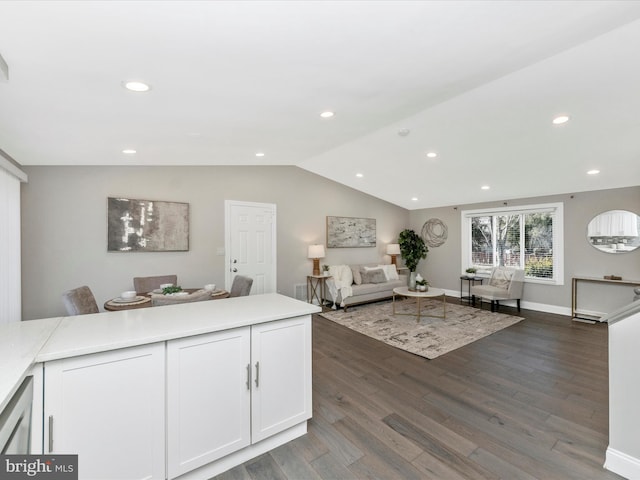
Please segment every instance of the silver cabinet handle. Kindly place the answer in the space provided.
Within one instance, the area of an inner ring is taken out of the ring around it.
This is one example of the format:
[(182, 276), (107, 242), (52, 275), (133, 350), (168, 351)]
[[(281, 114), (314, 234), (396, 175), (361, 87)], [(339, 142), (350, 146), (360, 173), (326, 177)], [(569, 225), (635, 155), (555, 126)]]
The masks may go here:
[(48, 421), (49, 425), (49, 429), (48, 436), (49, 434), (48, 443), (48, 447), (49, 453), (53, 452), (53, 415), (50, 415)]
[(246, 368), (247, 370), (247, 377), (246, 384), (247, 390), (250, 390), (251, 386), (250, 384), (251, 378), (251, 365), (249, 364), (248, 363)]
[(255, 383), (256, 387), (259, 387), (259, 362), (256, 362), (255, 366), (256, 370), (256, 376)]

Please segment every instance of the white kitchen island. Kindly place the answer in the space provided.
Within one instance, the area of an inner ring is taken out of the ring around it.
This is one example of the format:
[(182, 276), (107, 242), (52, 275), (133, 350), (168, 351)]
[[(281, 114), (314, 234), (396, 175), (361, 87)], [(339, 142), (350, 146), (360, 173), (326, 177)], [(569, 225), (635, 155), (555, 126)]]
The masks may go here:
[(307, 420), (311, 417), (311, 314), (320, 311), (319, 307), (276, 294), (266, 294), (207, 302), (49, 319), (49, 337), (31, 360), (36, 392), (34, 399), (33, 453), (78, 453), (80, 478), (131, 479), (209, 478), (305, 433)]

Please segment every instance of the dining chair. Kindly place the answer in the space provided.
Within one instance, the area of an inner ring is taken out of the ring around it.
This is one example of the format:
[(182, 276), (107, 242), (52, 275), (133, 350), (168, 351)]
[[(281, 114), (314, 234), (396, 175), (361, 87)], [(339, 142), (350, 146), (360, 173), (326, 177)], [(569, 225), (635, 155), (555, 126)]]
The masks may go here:
[(162, 276), (134, 277), (133, 280), (134, 288), (137, 294), (142, 294), (151, 292), (156, 289), (159, 289), (161, 284), (170, 284), (177, 285), (177, 275), (164, 275)]
[(202, 290), (197, 291), (183, 296), (177, 295), (173, 295), (151, 294), (151, 303), (153, 307), (158, 306), (171, 305), (189, 303), (210, 300), (212, 299), (210, 291)]
[(67, 291), (62, 294), (62, 300), (69, 316), (88, 314), (95, 313), (100, 313), (94, 296), (91, 290), (88, 286), (81, 286), (81, 287)]
[(229, 295), (229, 297), (234, 297), (245, 296), (249, 295), (252, 287), (253, 279), (249, 277), (240, 275), (236, 275), (233, 281)]

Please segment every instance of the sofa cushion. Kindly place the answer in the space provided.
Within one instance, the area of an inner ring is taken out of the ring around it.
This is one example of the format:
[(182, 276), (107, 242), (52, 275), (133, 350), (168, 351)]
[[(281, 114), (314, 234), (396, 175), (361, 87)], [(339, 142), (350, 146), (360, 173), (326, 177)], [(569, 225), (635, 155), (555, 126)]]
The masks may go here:
[(396, 269), (396, 266), (392, 264), (387, 264), (385, 265), (379, 265), (380, 268), (382, 268), (388, 281), (397, 280), (399, 279), (398, 273)]
[(372, 284), (386, 283), (387, 279), (384, 273), (383, 269), (379, 268), (369, 269), (365, 268), (361, 273), (362, 283), (363, 284), (371, 283)]
[(356, 286), (362, 284), (362, 280), (359, 266), (352, 266), (351, 269), (352, 270), (353, 282)]
[(471, 294), (475, 296), (491, 300), (499, 300), (503, 299), (505, 300), (509, 298), (507, 294), (508, 290), (503, 288), (497, 287), (490, 285), (480, 285), (478, 286), (473, 286), (471, 289)]
[(353, 285), (353, 297), (357, 297), (361, 295), (368, 295), (374, 293), (386, 293), (386, 296), (390, 297), (393, 293), (393, 289), (397, 287), (406, 287), (408, 282), (399, 280), (394, 280), (393, 282), (375, 283), (364, 283), (361, 285)]

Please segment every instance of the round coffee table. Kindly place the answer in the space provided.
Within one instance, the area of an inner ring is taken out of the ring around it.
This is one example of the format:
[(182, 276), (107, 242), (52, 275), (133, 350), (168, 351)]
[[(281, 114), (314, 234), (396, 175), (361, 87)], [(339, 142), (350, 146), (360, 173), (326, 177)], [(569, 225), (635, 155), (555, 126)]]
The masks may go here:
[(430, 287), (428, 291), (412, 291), (407, 287), (398, 287), (393, 289), (393, 315), (409, 315), (413, 316), (415, 314), (405, 313), (396, 313), (395, 308), (395, 299), (396, 295), (417, 299), (417, 311), (416, 316), (419, 323), (421, 315), (421, 299), (426, 298), (433, 298), (442, 296), (443, 302), (443, 316), (428, 315), (431, 317), (440, 318), (446, 318), (446, 295), (444, 290)]

